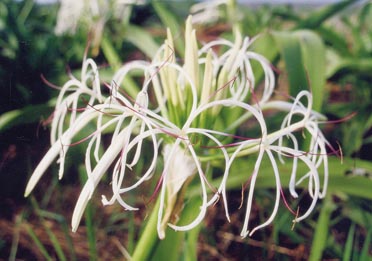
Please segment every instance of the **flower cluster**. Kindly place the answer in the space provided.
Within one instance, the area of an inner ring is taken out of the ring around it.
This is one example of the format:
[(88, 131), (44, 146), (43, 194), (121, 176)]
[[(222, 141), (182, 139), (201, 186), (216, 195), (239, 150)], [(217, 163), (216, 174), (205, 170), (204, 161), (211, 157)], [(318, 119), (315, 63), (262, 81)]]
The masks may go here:
[[(60, 0), (60, 6), (57, 17), (57, 22), (54, 30), (56, 35), (71, 34), (75, 34), (79, 26), (84, 26), (90, 33), (93, 48), (97, 48), (101, 41), (105, 25), (110, 18), (114, 17), (121, 21), (129, 19), (132, 6), (144, 4), (145, 0), (81, 0), (77, 1), (73, 0)], [(98, 51), (97, 49), (93, 49), (93, 53)]]
[(60, 4), (60, 8), (58, 12), (57, 22), (55, 30), (56, 35), (60, 35), (66, 33), (75, 34), (78, 24), (82, 21), (92, 27), (98, 27), (102, 30), (106, 21), (109, 17), (111, 12), (117, 17), (121, 17), (128, 7), (128, 6), (133, 5), (142, 4), (145, 2), (141, 0), (94, 0), (90, 1), (84, 0), (80, 1), (68, 0), (62, 0)]
[[(309, 215), (319, 198), (326, 194), (328, 172), (326, 148), (328, 144), (318, 126), (319, 120), (324, 120), (324, 116), (312, 111), (312, 94), (302, 90), (297, 97), (285, 101), (273, 100), (275, 79), (271, 64), (262, 56), (250, 50), (253, 40), (235, 32), (235, 42), (221, 39), (210, 42), (199, 48), (189, 16), (185, 30), (185, 52), (183, 61), (176, 56), (171, 33), (168, 31), (166, 40), (151, 61), (132, 61), (122, 66), (113, 77), (110, 85), (103, 92), (97, 67), (92, 59), (84, 59), (81, 80), (72, 79), (65, 84), (61, 90), (53, 117), (51, 136), (51, 147), (35, 170), (27, 186), (25, 196), (31, 192), (47, 168), (58, 157), (61, 179), (66, 154), (78, 133), (89, 124), (95, 126), (95, 131), (87, 137), (85, 164), (88, 179), (81, 192), (74, 210), (72, 221), (73, 232), (77, 229), (84, 210), (96, 187), (108, 170), (112, 168), (112, 197), (101, 196), (104, 205), (118, 203), (126, 210), (138, 210), (127, 201), (126, 194), (135, 192), (146, 182), (155, 181), (159, 202), (157, 230), (160, 238), (165, 238), (165, 228), (169, 226), (174, 229), (183, 231), (192, 229), (202, 221), (209, 207), (221, 199), (229, 221), (229, 212), (226, 186), (232, 173), (232, 165), (238, 159), (257, 154), (252, 173), (247, 173), (249, 188), (246, 204), (246, 212), (241, 236), (245, 237), (270, 224), (277, 213), (282, 191), (281, 180), (277, 161), (292, 160), (292, 168), (289, 189), (291, 195), (297, 198), (296, 185), (307, 181), (309, 194), (313, 198), (310, 207), (300, 216), (296, 216), (294, 221), (301, 221)], [(272, 167), (276, 184), (276, 199), (273, 210), (267, 221), (252, 229), (248, 228), (256, 182), (264, 156), (268, 158)], [(189, 184), (198, 185), (201, 203), (199, 212), (189, 224), (177, 226), (177, 216), (182, 215), (183, 195)], [(269, 127), (264, 115), (265, 111), (277, 111), (282, 123), (277, 130)], [(126, 89), (126, 78), (139, 76), (141, 86), (133, 98), (127, 93), (135, 93)], [(238, 126), (247, 121), (255, 127), (251, 137), (237, 135)], [(145, 158), (147, 162), (142, 173), (136, 173), (136, 179), (130, 178), (131, 170)], [(102, 145), (102, 136), (110, 132), (111, 142), (104, 152), (99, 151)], [(309, 149), (304, 151), (299, 144), (302, 135), (296, 135), (300, 131), (309, 139)], [(258, 85), (254, 68), (259, 66), (264, 78)], [(300, 160), (308, 167), (307, 173), (298, 173), (297, 168)], [(219, 167), (220, 176), (216, 179), (216, 174), (211, 174), (213, 167)], [(324, 181), (319, 180), (319, 172), (324, 172)], [(220, 181), (216, 188), (212, 184), (212, 180)], [(85, 106), (81, 108), (83, 99)]]

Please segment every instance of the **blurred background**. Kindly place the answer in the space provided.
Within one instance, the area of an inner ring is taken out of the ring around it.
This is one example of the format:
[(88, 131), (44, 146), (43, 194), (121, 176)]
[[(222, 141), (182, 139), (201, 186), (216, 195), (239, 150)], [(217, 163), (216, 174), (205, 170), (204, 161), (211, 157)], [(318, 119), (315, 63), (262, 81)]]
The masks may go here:
[[(0, 260), (123, 260), (133, 251), (138, 235), (133, 227), (140, 227), (144, 213), (127, 213), (118, 206), (102, 208), (99, 198), (100, 192), (86, 211), (85, 221), (76, 233), (72, 233), (69, 225), (73, 208), (81, 187), (80, 163), (83, 157), (84, 148), (74, 147), (66, 164), (66, 176), (58, 183), (56, 164), (52, 166), (30, 197), (24, 198), (25, 185), (33, 170), (50, 146), (48, 119), (52, 113), (58, 91), (49, 85), (62, 86), (73, 75), (79, 75), (84, 53), (88, 46), (88, 56), (93, 58), (100, 67), (102, 79), (108, 81), (120, 64), (136, 59), (149, 59), (165, 38), (168, 26), (176, 36), (182, 35), (184, 22), (189, 13), (193, 11), (199, 40), (203, 42), (220, 37), (232, 39), (232, 23), (239, 23), (242, 33), (251, 37), (258, 35), (263, 39), (254, 47), (269, 59), (277, 69), (278, 88), (292, 91), (297, 78), (286, 70), (292, 65), (310, 63), (291, 53), (291, 47), (273, 41), (272, 34), (277, 31), (303, 43), (307, 39), (316, 39), (309, 43), (310, 59), (316, 71), (319, 96), (316, 109), (327, 116), (330, 122), (322, 127), (328, 139), (335, 147), (342, 146), (344, 164), (335, 156), (331, 161), (330, 192), (309, 219), (291, 229), (282, 225), (291, 219), (283, 208), (270, 228), (255, 237), (243, 240), (237, 235), (242, 222), (237, 213), (233, 218), (237, 222), (227, 223), (222, 209), (213, 209), (198, 236), (197, 258), (201, 260), (241, 260), (249, 256), (254, 260), (318, 260), (372, 260), (372, 114), (372, 2), (365, 1), (239, 1), (236, 16), (232, 18), (224, 4), (207, 7), (196, 12), (195, 1), (116, 1), (108, 1), (104, 8), (84, 8), (77, 12), (78, 7), (64, 1), (0, 0)], [(254, 219), (260, 220), (262, 210), (274, 203), (267, 199), (274, 187), (263, 187), (257, 196)], [(239, 206), (241, 186), (229, 191)], [(313, 38), (298, 38), (308, 32)]]

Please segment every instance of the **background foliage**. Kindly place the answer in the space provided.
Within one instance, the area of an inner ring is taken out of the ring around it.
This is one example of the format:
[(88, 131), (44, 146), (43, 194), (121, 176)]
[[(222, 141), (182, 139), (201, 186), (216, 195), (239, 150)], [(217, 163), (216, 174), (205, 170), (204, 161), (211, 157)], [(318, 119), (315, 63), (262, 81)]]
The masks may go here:
[[(278, 92), (296, 93), (302, 88), (310, 88), (315, 98), (315, 107), (332, 120), (323, 126), (327, 137), (335, 147), (341, 146), (345, 157), (342, 165), (337, 157), (330, 157), (330, 180), (328, 196), (318, 206), (311, 218), (292, 227), (290, 216), (283, 206), (270, 229), (259, 232), (252, 238), (242, 240), (238, 235), (242, 220), (238, 213), (232, 215), (232, 223), (227, 223), (222, 209), (217, 206), (209, 214), (204, 226), (187, 234), (170, 232), (166, 240), (159, 242), (151, 252), (154, 260), (159, 260), (165, 255), (190, 260), (197, 258), (238, 259), (244, 256), (267, 259), (322, 259), (365, 260), (372, 257), (371, 241), (372, 237), (372, 165), (371, 161), (372, 125), (372, 2), (346, 1), (319, 8), (295, 8), (291, 6), (239, 6), (241, 31), (248, 36), (260, 36), (253, 48), (271, 60), (276, 69), (278, 78)], [(37, 5), (32, 0), (22, 1), (2, 0), (0, 4), (0, 126), (0, 259), (53, 259), (66, 260), (126, 258), (133, 253), (138, 242), (142, 221), (148, 210), (137, 213), (125, 213), (118, 207), (102, 207), (97, 197), (87, 209), (84, 222), (75, 234), (70, 232), (71, 209), (77, 197), (82, 177), (79, 166), (73, 164), (82, 155), (79, 147), (73, 148), (73, 158), (67, 164), (69, 174), (59, 184), (53, 169), (30, 199), (23, 199), (25, 183), (49, 145), (47, 121), (58, 91), (48, 87), (44, 80), (61, 85), (70, 73), (77, 74), (92, 32), (89, 28), (80, 26), (75, 35), (54, 35), (58, 5)], [(148, 59), (165, 38), (165, 28), (169, 27), (176, 36), (182, 31), (184, 21), (193, 2), (184, 0), (181, 5), (164, 2), (154, 2), (132, 8), (126, 20), (109, 16), (96, 51), (90, 48), (90, 53), (108, 76), (123, 62), (139, 58)], [(223, 5), (218, 21), (197, 25), (198, 39), (205, 40), (220, 37), (231, 38), (231, 18)], [(273, 204), (271, 191), (275, 186), (264, 170), (257, 184), (260, 188), (256, 199), (254, 220), (263, 219), (265, 209)], [(236, 179), (229, 183), (229, 196), (235, 200), (237, 209), (240, 203), (241, 186), (246, 178), (236, 174)], [(184, 47), (179, 37), (175, 46), (181, 55)], [(244, 171), (236, 165), (236, 173)], [(180, 248), (174, 247), (178, 241)]]

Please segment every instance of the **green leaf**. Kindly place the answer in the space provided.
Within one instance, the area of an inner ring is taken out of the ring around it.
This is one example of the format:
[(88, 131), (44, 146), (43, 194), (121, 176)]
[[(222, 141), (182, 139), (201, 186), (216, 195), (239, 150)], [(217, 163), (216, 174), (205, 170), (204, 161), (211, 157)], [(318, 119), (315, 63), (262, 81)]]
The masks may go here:
[(300, 91), (305, 89), (309, 89), (309, 86), (306, 73), (305, 67), (302, 56), (302, 51), (301, 44), (296, 34), (291, 32), (275, 32), (273, 35), (282, 57), (285, 63), (289, 84), (290, 90), (289, 92), (291, 96), (295, 97)]
[(313, 32), (308, 30), (300, 30), (293, 33), (297, 36), (301, 46), (302, 54), (302, 58), (306, 73), (307, 73), (311, 91), (313, 95), (313, 109), (317, 111), (321, 111), (322, 104), (324, 95), (324, 90), (326, 79), (326, 71), (325, 48), (323, 42), (319, 36)]
[(344, 249), (343, 258), (344, 261), (352, 260), (352, 252), (354, 240), (355, 228), (355, 223), (352, 223), (351, 227), (350, 227), (348, 235)]
[(37, 212), (40, 217), (55, 220), (60, 225), (64, 234), (64, 239), (67, 245), (70, 256), (69, 255), (69, 260), (77, 260), (73, 242), (70, 233), (70, 228), (68, 224), (67, 223), (66, 218), (62, 215), (52, 212), (44, 210), (43, 210), (39, 208)]
[(302, 90), (306, 89), (310, 89), (313, 95), (313, 108), (318, 111), (321, 110), (324, 94), (324, 89), (326, 78), (326, 70), (325, 47), (320, 37), (314, 32), (307, 30), (299, 30), (292, 32), (275, 32), (273, 35), (285, 64), (287, 72), (290, 89), (290, 95), (294, 97)]
[(344, 56), (352, 56), (348, 45), (349, 43), (347, 42), (345, 37), (341, 33), (337, 31), (333, 28), (330, 28), (324, 25), (321, 25), (317, 30), (320, 36), (323, 40), (325, 42), (331, 47), (330, 49), (335, 52), (336, 51)]
[[(363, 169), (370, 173), (372, 172), (372, 162), (349, 158), (343, 158), (343, 164), (338, 157), (328, 157), (328, 164), (329, 174), (328, 193), (346, 193), (346, 194), (372, 200), (372, 195), (371, 191), (372, 183), (372, 179), (362, 176), (347, 176), (346, 173), (352, 171), (356, 168)], [(226, 190), (240, 189), (249, 179), (252, 173), (251, 167), (255, 163), (249, 159), (236, 159), (233, 164), (227, 181)], [(263, 158), (256, 182), (256, 188), (276, 188), (276, 183), (271, 165), (271, 164), (267, 158)], [(281, 186), (284, 188), (288, 188), (292, 166), (291, 164), (278, 164), (279, 172), (281, 175)], [(300, 161), (297, 169), (298, 173), (308, 173), (308, 168)], [(199, 187), (195, 185), (187, 196), (190, 197), (199, 195)], [(212, 181), (211, 184), (216, 187), (221, 183), (221, 177)], [(308, 188), (304, 182), (298, 185), (299, 188)], [(321, 172), (318, 179), (323, 180), (323, 174)]]
[(371, 259), (371, 255), (369, 253), (369, 249), (372, 244), (372, 227), (369, 227), (367, 232), (367, 236), (365, 238), (362, 249), (360, 255), (360, 260), (367, 260)]
[[(168, 227), (166, 231), (166, 237), (158, 243), (157, 247), (154, 253), (151, 258), (151, 260), (180, 260), (180, 254), (186, 260), (197, 260), (197, 241), (201, 226), (200, 225), (195, 228), (191, 230), (186, 232), (176, 231)], [(186, 202), (184, 208), (181, 213), (180, 220), (176, 223), (181, 225), (190, 223), (194, 219), (196, 214), (200, 211), (200, 206), (202, 203), (200, 198), (194, 197)], [(182, 242), (185, 242), (185, 250), (182, 254), (181, 247), (183, 246)]]
[(131, 25), (126, 28), (124, 36), (124, 40), (128, 41), (134, 45), (144, 53), (150, 58), (151, 58), (155, 55), (159, 48), (159, 46), (154, 40), (150, 33), (147, 31), (138, 26)]
[(118, 54), (113, 45), (109, 39), (109, 37), (105, 34), (102, 38), (101, 43), (101, 47), (105, 57), (109, 63), (112, 68), (116, 71), (121, 67), (122, 62)]
[(34, 209), (35, 209), (38, 216), (41, 224), (42, 224), (43, 228), (47, 234), (52, 245), (57, 255), (59, 260), (67, 260), (67, 259), (62, 249), (60, 242), (55, 234), (52, 229), (49, 228), (46, 224), (45, 220), (43, 216), (40, 212), (41, 211), (34, 197), (31, 197), (31, 203)]
[(297, 25), (297, 28), (308, 28), (315, 29), (320, 26), (323, 22), (332, 17), (343, 10), (344, 9), (350, 6), (354, 3), (360, 1), (358, 0), (346, 0), (344, 1), (338, 2), (338, 3), (326, 6), (325, 7), (320, 9), (313, 12), (305, 19)]
[(27, 124), (32, 123), (38, 122), (43, 119), (42, 117), (46, 118), (48, 114), (50, 114), (52, 110), (52, 101), (47, 104), (35, 105), (28, 106), (22, 109), (20, 109), (9, 111), (0, 115), (0, 133), (19, 125)]
[(336, 64), (331, 72), (327, 72), (331, 75), (328, 76), (331, 76), (339, 72), (343, 72), (347, 71), (353, 73), (357, 75), (361, 75), (370, 76), (370, 73), (372, 69), (372, 60), (369, 58), (338, 58), (340, 59)]
[[(273, 63), (277, 60), (279, 53), (279, 51), (276, 45), (273, 45), (274, 40), (275, 41), (274, 37), (272, 33), (263, 33), (253, 42), (250, 48), (253, 51), (262, 55), (267, 59)], [(259, 64), (253, 63), (252, 66), (255, 73), (255, 76), (257, 80), (257, 82), (259, 82), (263, 79), (264, 73)]]
[[(101, 47), (105, 56), (105, 57), (114, 71), (116, 71), (120, 69), (122, 63), (118, 54), (114, 47), (108, 38), (108, 37), (104, 36), (102, 39), (101, 43)], [(133, 79), (128, 75), (124, 78), (123, 83), (124, 87), (125, 85), (125, 91), (129, 96), (134, 97), (138, 94), (139, 88)]]
[(314, 237), (312, 243), (309, 260), (314, 261), (321, 260), (323, 252), (326, 247), (328, 234), (329, 234), (329, 225), (331, 217), (332, 212), (336, 209), (336, 205), (333, 203), (331, 198), (328, 194), (323, 203), (320, 213), (319, 217), (316, 224)]
[(159, 1), (152, 1), (152, 4), (156, 12), (165, 26), (169, 28), (174, 38), (174, 42), (176, 49), (183, 58), (184, 54), (185, 46), (183, 40), (182, 42), (183, 37), (177, 37), (179, 36), (181, 31), (180, 29), (181, 27), (173, 13), (170, 10), (165, 2)]
[(157, 244), (159, 240), (157, 232), (157, 227), (158, 211), (160, 204), (160, 196), (157, 200), (156, 204), (153, 208), (150, 215), (144, 228), (141, 232), (140, 237), (138, 241), (131, 260), (134, 261), (148, 260), (151, 255), (156, 248)]
[(38, 237), (30, 225), (27, 225), (26, 229), (28, 234), (31, 238), (32, 239), (32, 243), (36, 245), (38, 249), (41, 253), (45, 259), (46, 260), (50, 261), (53, 260), (51, 256), (49, 254), (45, 247), (39, 239)]

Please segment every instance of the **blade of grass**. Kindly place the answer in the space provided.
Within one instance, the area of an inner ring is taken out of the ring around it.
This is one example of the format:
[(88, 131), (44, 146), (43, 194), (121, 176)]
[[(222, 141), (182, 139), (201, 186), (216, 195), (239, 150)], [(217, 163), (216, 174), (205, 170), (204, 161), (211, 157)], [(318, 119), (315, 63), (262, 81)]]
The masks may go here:
[(355, 228), (355, 223), (352, 223), (351, 227), (350, 227), (347, 239), (344, 247), (343, 258), (342, 260), (346, 261), (351, 260), (354, 240)]
[(38, 238), (36, 234), (33, 229), (32, 229), (30, 225), (26, 224), (26, 230), (28, 234), (31, 238), (33, 242), (37, 247), (41, 254), (44, 256), (45, 260), (51, 261), (52, 260), (53, 260), (51, 256), (49, 254), (45, 247), (42, 243)]
[(60, 224), (64, 233), (66, 242), (67, 242), (67, 246), (70, 254), (69, 260), (77, 260), (76, 254), (73, 243), (72, 239), (69, 232), (71, 230), (70, 229), (66, 220), (64, 216), (51, 212), (40, 209), (39, 213), (42, 217), (55, 220)]
[(43, 227), (46, 232), (53, 247), (58, 257), (58, 259), (63, 261), (67, 260), (66, 256), (65, 256), (60, 243), (56, 236), (51, 229), (47, 226), (44, 218), (40, 213), (40, 208), (36, 201), (34, 197), (32, 197), (30, 198), (31, 204), (37, 215)]
[(363, 227), (372, 227), (372, 214), (370, 211), (366, 211), (354, 198), (349, 198), (348, 201), (348, 205), (343, 208), (341, 213), (343, 217), (344, 216), (345, 216), (358, 226)]
[(360, 255), (360, 260), (370, 260), (372, 258), (370, 254), (369, 253), (369, 249), (372, 244), (372, 227), (369, 227), (367, 233), (367, 235), (364, 241), (362, 249)]
[(17, 254), (19, 241), (20, 231), (20, 226), (22, 222), (23, 218), (25, 214), (25, 211), (22, 211), (20, 215), (17, 215), (15, 220), (14, 231), (13, 235), (11, 248), (10, 251), (9, 260), (12, 261), (16, 260), (16, 256)]
[(86, 223), (87, 233), (89, 249), (89, 260), (93, 261), (94, 260), (98, 260), (98, 256), (96, 242), (96, 236), (94, 224), (93, 220), (94, 218), (94, 211), (92, 205), (90, 205), (88, 204), (85, 211), (85, 215), (84, 213)]
[(321, 110), (324, 94), (324, 89), (326, 78), (326, 70), (325, 47), (320, 37), (310, 30), (298, 30), (293, 32), (277, 32), (273, 34), (285, 64), (290, 88), (290, 95), (294, 97), (302, 90), (306, 89), (310, 89), (313, 95), (313, 108), (318, 111)]
[(50, 184), (46, 190), (44, 191), (43, 196), (40, 203), (41, 208), (47, 208), (48, 204), (49, 204), (54, 192), (55, 192), (56, 189), (59, 188), (59, 180), (58, 176), (53, 176), (52, 180)]
[[(285, 235), (289, 237), (293, 243), (300, 243), (304, 242), (304, 238), (295, 231), (301, 231), (301, 228), (302, 224), (300, 223), (296, 223), (296, 230), (295, 230), (291, 224), (293, 220), (293, 214), (285, 209), (284, 210), (280, 208), (277, 216), (278, 218), (273, 220), (273, 226), (272, 228), (273, 230), (270, 241), (271, 240), (273, 244), (280, 245), (280, 240), (282, 235)], [(291, 209), (296, 209), (298, 205), (294, 202), (290, 205)], [(298, 199), (300, 202), (303, 195), (300, 194)]]
[(309, 260), (312, 261), (322, 260), (323, 252), (326, 247), (328, 234), (329, 234), (329, 225), (331, 217), (332, 212), (336, 209), (336, 205), (332, 201), (330, 194), (328, 194), (325, 198), (323, 202), (319, 217), (316, 223), (315, 231), (312, 243)]
[(336, 238), (336, 236), (331, 233), (330, 233), (328, 237), (327, 244), (327, 251), (331, 251), (335, 257), (338, 257), (338, 260), (342, 260), (340, 258), (343, 254), (343, 247), (338, 241)]
[[(135, 238), (136, 230), (135, 217), (133, 212), (130, 212), (129, 216), (128, 229), (127, 250), (130, 254), (131, 253), (134, 251), (135, 247)], [(132, 197), (134, 201), (134, 198), (135, 196), (131, 194), (131, 198)]]

